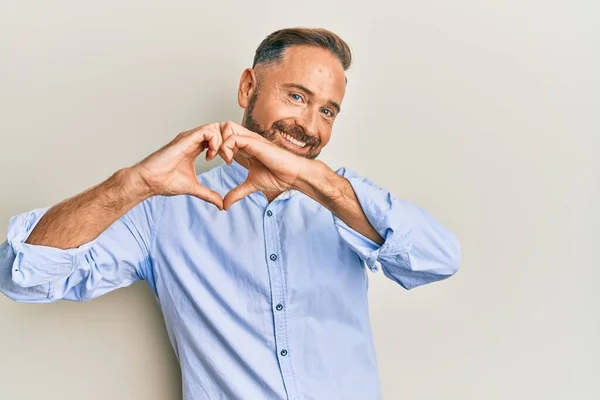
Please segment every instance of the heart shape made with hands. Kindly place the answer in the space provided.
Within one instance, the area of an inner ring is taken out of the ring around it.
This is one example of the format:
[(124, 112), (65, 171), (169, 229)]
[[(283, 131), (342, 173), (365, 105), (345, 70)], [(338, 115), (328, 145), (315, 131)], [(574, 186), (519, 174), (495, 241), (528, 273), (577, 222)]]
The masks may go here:
[(248, 169), (247, 179), (238, 186), (229, 191), (222, 200), (222, 209), (227, 210), (236, 202), (253, 193), (260, 191), (264, 192), (279, 193), (294, 188), (300, 173), (310, 160), (292, 153), (278, 146), (257, 133), (251, 131), (240, 125), (233, 122), (226, 122), (219, 125), (220, 136), (221, 140), (203, 141), (203, 147), (207, 149), (206, 158), (208, 162), (218, 154), (231, 166), (234, 159)]

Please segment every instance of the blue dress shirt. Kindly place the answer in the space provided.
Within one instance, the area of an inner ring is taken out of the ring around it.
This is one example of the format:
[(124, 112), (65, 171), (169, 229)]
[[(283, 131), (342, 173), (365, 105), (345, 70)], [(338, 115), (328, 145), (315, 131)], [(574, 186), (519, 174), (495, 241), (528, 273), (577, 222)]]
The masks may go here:
[[(36, 303), (59, 300), (86, 301), (139, 280), (145, 280), (153, 292), (164, 315), (169, 338), (181, 365), (184, 400), (282, 399), (325, 400), (373, 400), (381, 398), (376, 359), (368, 312), (368, 270), (379, 271), (406, 289), (448, 278), (457, 271), (461, 250), (454, 235), (422, 209), (398, 198), (352, 171), (341, 169), (336, 172), (349, 180), (368, 219), (385, 241), (381, 246), (355, 231), (321, 205), (302, 193), (290, 189), (270, 203), (262, 193), (251, 194), (223, 213), (210, 204), (191, 196), (155, 196), (137, 205), (94, 240), (77, 248), (64, 250), (50, 247), (29, 245), (24, 242), (47, 208), (16, 215), (9, 222), (7, 240), (0, 247), (0, 290), (14, 301)], [(235, 162), (231, 165), (224, 164), (198, 176), (200, 182), (223, 196), (246, 179), (247, 169)]]

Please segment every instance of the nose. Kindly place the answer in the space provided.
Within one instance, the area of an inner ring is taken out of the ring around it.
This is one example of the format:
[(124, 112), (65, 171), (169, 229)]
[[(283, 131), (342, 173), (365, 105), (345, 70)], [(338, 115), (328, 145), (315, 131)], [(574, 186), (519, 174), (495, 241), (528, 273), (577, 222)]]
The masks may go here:
[(311, 108), (306, 108), (302, 115), (296, 118), (295, 123), (303, 128), (306, 134), (310, 136), (318, 136), (318, 120), (319, 116), (318, 114), (319, 110), (314, 110)]

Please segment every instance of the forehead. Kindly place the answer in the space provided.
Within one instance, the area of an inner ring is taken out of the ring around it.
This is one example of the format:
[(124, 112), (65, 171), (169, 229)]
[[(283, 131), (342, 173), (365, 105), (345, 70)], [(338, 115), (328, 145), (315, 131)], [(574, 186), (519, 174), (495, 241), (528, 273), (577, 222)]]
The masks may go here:
[(341, 63), (330, 51), (312, 46), (292, 46), (286, 50), (280, 62), (266, 68), (264, 78), (274, 85), (296, 84), (304, 86), (314, 92), (317, 97), (323, 97), (325, 101), (332, 100), (340, 104), (345, 94), (346, 82), (345, 72)]

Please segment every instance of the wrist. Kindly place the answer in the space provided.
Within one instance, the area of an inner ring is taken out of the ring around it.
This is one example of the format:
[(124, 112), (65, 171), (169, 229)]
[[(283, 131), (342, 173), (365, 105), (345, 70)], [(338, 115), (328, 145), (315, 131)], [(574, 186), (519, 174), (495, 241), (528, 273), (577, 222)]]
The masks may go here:
[(302, 170), (295, 185), (294, 189), (298, 190), (322, 204), (334, 202), (344, 196), (344, 187), (345, 179), (337, 174), (323, 162), (316, 160), (306, 160), (307, 164)]
[(117, 171), (113, 176), (117, 185), (124, 197), (130, 199), (132, 202), (137, 203), (143, 201), (155, 194), (152, 189), (147, 180), (136, 166), (128, 167)]

